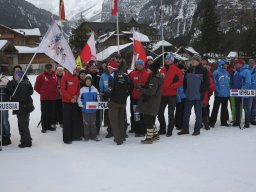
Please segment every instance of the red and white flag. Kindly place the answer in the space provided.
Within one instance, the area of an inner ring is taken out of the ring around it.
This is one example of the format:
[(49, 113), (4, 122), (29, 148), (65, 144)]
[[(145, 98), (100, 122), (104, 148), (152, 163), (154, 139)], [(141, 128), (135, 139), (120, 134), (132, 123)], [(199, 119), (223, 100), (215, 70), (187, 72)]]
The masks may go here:
[(94, 37), (94, 33), (92, 33), (92, 34), (88, 40), (88, 41), (81, 52), (80, 55), (82, 59), (86, 66), (91, 60), (97, 61), (96, 46), (96, 42)]
[(134, 47), (134, 55), (136, 56), (136, 60), (143, 60), (145, 63), (147, 59), (147, 56), (144, 48), (139, 38), (139, 34), (138, 33), (134, 31), (133, 33)]
[(112, 13), (111, 11), (112, 15), (112, 16), (116, 16), (118, 12), (118, 0), (112, 0)]
[(65, 11), (64, 4), (64, 0), (60, 0), (59, 7), (59, 18), (61, 22), (64, 22), (65, 20)]

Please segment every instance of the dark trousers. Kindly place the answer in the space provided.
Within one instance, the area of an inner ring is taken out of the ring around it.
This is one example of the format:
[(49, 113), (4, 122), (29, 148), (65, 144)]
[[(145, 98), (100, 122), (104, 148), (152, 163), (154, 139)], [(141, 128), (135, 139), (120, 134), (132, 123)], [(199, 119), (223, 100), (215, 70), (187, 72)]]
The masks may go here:
[(160, 123), (160, 132), (166, 132), (166, 123), (164, 114), (166, 106), (168, 105), (168, 117), (169, 121), (168, 128), (168, 132), (172, 132), (175, 123), (174, 114), (176, 103), (176, 96), (163, 96), (162, 95), (161, 102), (158, 115), (158, 119)]
[(120, 143), (124, 141), (125, 139), (125, 120), (124, 122), (125, 114), (125, 109), (126, 105), (124, 104), (118, 104), (112, 101), (110, 101), (108, 102), (109, 112), (109, 118), (113, 133), (115, 141), (118, 143)]
[(221, 123), (222, 125), (227, 124), (227, 122), (229, 118), (228, 107), (228, 103), (229, 97), (219, 97), (215, 96), (215, 98), (213, 108), (210, 119), (210, 125), (213, 125), (214, 126), (217, 120), (219, 108), (221, 104), (221, 117), (220, 115)]
[[(107, 125), (107, 132), (111, 134), (112, 134), (112, 130), (109, 118), (109, 109), (105, 109), (104, 112), (104, 124)], [(104, 102), (108, 101), (108, 98), (106, 96), (102, 96), (104, 97), (102, 98)]]
[(144, 120), (145, 127), (148, 129), (153, 129), (155, 124), (155, 121), (156, 117), (154, 116), (149, 115), (145, 114), (143, 115), (144, 117), (143, 121)]
[(97, 133), (99, 134), (102, 122), (103, 116), (102, 110), (97, 110), (96, 115), (96, 121)]
[(80, 110), (77, 103), (63, 103), (63, 141), (66, 142), (71, 142), (72, 140), (76, 140), (80, 138), (81, 138), (81, 127), (79, 115), (78, 110)]
[(56, 120), (56, 100), (41, 100), (41, 119), (42, 129), (46, 130), (50, 129), (52, 124), (55, 124)]
[(207, 130), (209, 127), (209, 118), (208, 113), (209, 115), (208, 110), (208, 105), (203, 105), (202, 108), (202, 122)]
[(20, 139), (21, 144), (28, 145), (26, 144), (31, 144), (32, 139), (30, 134), (29, 125), (29, 121), (30, 113), (18, 112), (17, 116), (18, 122), (18, 127), (21, 138), (21, 141)]
[(84, 136), (85, 140), (86, 140), (90, 139), (95, 140), (97, 136), (97, 130), (95, 122), (96, 122), (96, 113), (83, 113), (83, 117), (84, 131)]
[(183, 118), (184, 114), (185, 100), (186, 99), (182, 99), (182, 101), (178, 103), (176, 103), (176, 107), (175, 118), (175, 124), (176, 128), (180, 130), (181, 129), (182, 129)]
[(137, 109), (138, 100), (135, 100), (131, 99), (130, 102), (131, 120), (130, 118), (131, 126), (132, 130), (136, 133), (134, 134), (146, 134), (146, 129), (144, 125), (143, 116), (143, 114), (138, 112)]
[(243, 102), (243, 106), (245, 114), (245, 123), (250, 123), (250, 108), (249, 110), (250, 104), (249, 105), (250, 101), (249, 98), (242, 98), (244, 99), (237, 97), (235, 99), (236, 116), (236, 122), (239, 123), (240, 123), (241, 117), (240, 109)]
[(57, 100), (56, 101), (56, 123), (63, 124), (63, 106), (62, 101), (63, 100), (59, 99)]
[(201, 100), (197, 100), (189, 101), (191, 100), (186, 100), (185, 105), (184, 112), (183, 125), (182, 130), (188, 132), (189, 132), (189, 124), (191, 112), (192, 107), (194, 106), (194, 109), (196, 117), (196, 121), (194, 129), (194, 131), (200, 131), (200, 130), (202, 123), (202, 102)]

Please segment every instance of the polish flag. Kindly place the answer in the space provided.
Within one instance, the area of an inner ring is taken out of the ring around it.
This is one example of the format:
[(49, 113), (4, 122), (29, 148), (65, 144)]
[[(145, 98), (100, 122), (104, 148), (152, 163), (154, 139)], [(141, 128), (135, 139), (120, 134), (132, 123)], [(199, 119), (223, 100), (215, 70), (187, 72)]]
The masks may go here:
[(111, 11), (112, 16), (116, 16), (118, 12), (118, 0), (112, 0), (112, 13)]
[(134, 55), (136, 56), (136, 60), (143, 60), (146, 64), (147, 56), (145, 50), (139, 38), (139, 34), (138, 33), (134, 31), (133, 35), (134, 43)]
[(65, 11), (64, 4), (64, 0), (60, 0), (59, 7), (59, 20), (62, 22), (66, 21), (65, 20)]
[(88, 41), (83, 49), (80, 54), (80, 55), (82, 59), (86, 66), (91, 60), (97, 61), (95, 60), (97, 60), (96, 49), (96, 44), (94, 36), (94, 33), (92, 33), (92, 34), (88, 40)]

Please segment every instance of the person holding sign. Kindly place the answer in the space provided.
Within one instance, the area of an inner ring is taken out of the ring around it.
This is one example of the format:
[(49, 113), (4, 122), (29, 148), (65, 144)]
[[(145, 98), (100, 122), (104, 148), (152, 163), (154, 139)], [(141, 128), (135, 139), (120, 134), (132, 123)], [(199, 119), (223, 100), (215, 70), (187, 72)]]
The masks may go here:
[(12, 112), (17, 115), (19, 132), (21, 137), (21, 143), (17, 146), (21, 148), (31, 147), (32, 145), (32, 139), (30, 134), (29, 125), (29, 120), (30, 114), (34, 109), (33, 105), (33, 101), (31, 97), (34, 91), (32, 86), (30, 82), (26, 76), (22, 79), (23, 75), (24, 77), (24, 73), (23, 71), (20, 71), (16, 72), (14, 77), (16, 82), (16, 86), (18, 86), (18, 88), (14, 95), (14, 96), (11, 97), (11, 101), (18, 102), (19, 102), (19, 110), (15, 111)]
[(94, 109), (86, 108), (86, 103), (89, 102), (93, 102), (100, 101), (99, 94), (98, 90), (93, 86), (92, 85), (92, 76), (89, 74), (87, 74), (85, 78), (85, 86), (80, 89), (80, 94), (78, 98), (78, 104), (82, 109), (83, 116), (84, 130), (84, 140), (87, 141), (90, 139), (93, 140), (99, 141), (98, 137), (97, 136), (96, 119), (96, 115), (97, 109)]
[[(247, 90), (251, 88), (251, 74), (249, 70), (249, 66), (245, 64), (243, 60), (241, 59), (236, 59), (234, 62), (236, 71), (235, 72), (232, 79), (233, 83), (232, 82), (233, 88), (234, 89), (236, 89)], [(235, 106), (236, 116), (236, 120), (233, 124), (234, 128), (235, 127), (239, 126), (240, 128), (241, 114), (240, 109), (241, 105), (243, 106), (245, 114), (245, 121), (244, 128), (249, 128), (250, 126), (250, 119), (249, 102), (249, 98), (244, 96), (239, 96), (241, 97), (235, 97)]]

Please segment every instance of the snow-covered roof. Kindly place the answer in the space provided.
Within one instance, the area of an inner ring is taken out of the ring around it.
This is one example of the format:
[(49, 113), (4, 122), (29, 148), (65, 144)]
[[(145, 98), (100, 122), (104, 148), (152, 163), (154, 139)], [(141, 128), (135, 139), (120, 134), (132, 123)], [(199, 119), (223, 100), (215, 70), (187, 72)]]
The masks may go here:
[(7, 45), (8, 41), (6, 40), (0, 40), (0, 50), (2, 50), (2, 48), (3, 48)]
[(182, 61), (188, 61), (189, 59), (180, 55), (176, 53), (173, 53), (174, 56), (177, 60)]
[(237, 58), (238, 56), (238, 52), (232, 51), (228, 54), (227, 58)]
[[(97, 59), (98, 61), (102, 61), (106, 59), (113, 54), (113, 53), (118, 52), (118, 46), (111, 46), (101, 52), (97, 54)], [(120, 50), (124, 49), (133, 44), (134, 43), (130, 43), (122, 45), (119, 46), (119, 50)]]
[(35, 28), (33, 29), (12, 29), (15, 31), (23, 35), (28, 36), (41, 36), (41, 32), (40, 32), (39, 28)]
[(103, 43), (107, 40), (116, 33), (115, 32), (114, 30), (113, 32), (111, 32), (104, 34), (97, 38), (100, 38), (98, 39), (98, 43)]
[(36, 53), (34, 52), (40, 53), (41, 53), (43, 52), (39, 51), (37, 52), (37, 49), (38, 51), (38, 47), (34, 47), (20, 46), (15, 46), (15, 47), (18, 51), (20, 53)]
[(122, 31), (123, 34), (132, 34), (132, 32), (130, 31)]
[[(140, 42), (150, 42), (150, 38), (149, 40), (148, 36), (136, 31), (137, 32), (135, 32), (137, 37)], [(133, 38), (129, 38), (132, 40), (133, 42)]]
[(185, 49), (190, 52), (194, 54), (200, 54), (193, 49), (195, 48), (190, 47), (186, 47)]
[(169, 47), (174, 46), (172, 44), (164, 40), (162, 40), (154, 44), (153, 45), (152, 51), (155, 51), (156, 50), (163, 45), (165, 47)]

